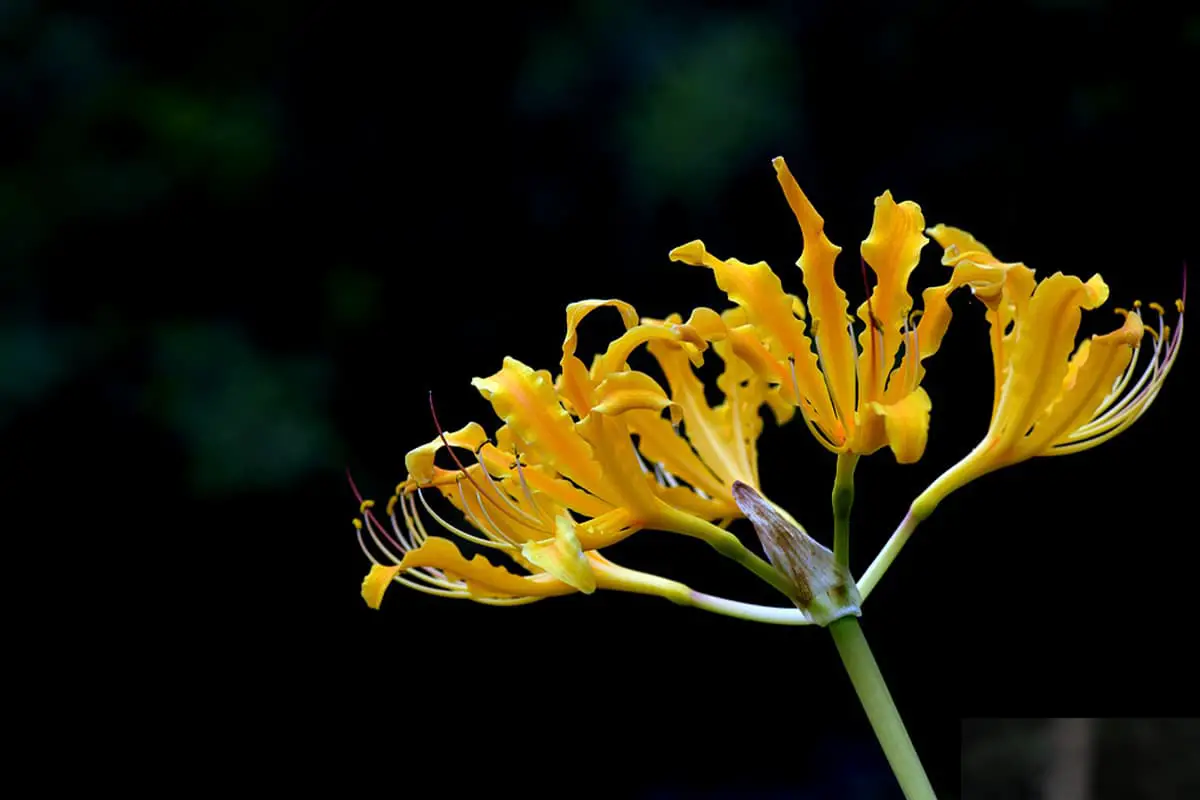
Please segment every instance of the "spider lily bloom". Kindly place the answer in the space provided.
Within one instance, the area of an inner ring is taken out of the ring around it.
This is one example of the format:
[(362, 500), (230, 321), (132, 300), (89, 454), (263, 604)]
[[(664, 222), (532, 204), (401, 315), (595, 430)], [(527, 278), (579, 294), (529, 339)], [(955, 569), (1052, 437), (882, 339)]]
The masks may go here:
[[(701, 364), (708, 343), (697, 330), (711, 321), (700, 311), (697, 322), (640, 323), (633, 307), (620, 301), (592, 301), (569, 305), (559, 380), (508, 357), (498, 373), (472, 382), (504, 422), (493, 445), (476, 422), (442, 435), (406, 455), (409, 474), (388, 505), (394, 536), (366, 516), (366, 530), (393, 563), (377, 565), (368, 578), (370, 601), (389, 577), (439, 595), (496, 599), (501, 591), (505, 602), (527, 602), (530, 598), (605, 587), (661, 593), (666, 583), (616, 566), (595, 552), (644, 528), (655, 528), (700, 538), (779, 587), (783, 577), (712, 521), (740, 515), (730, 489), (736, 480), (758, 487), (754, 442), (761, 428), (757, 407), (766, 400), (766, 386), (729, 353), (726, 372), (738, 378), (721, 384), (743, 386), (743, 393), (713, 410), (691, 366)], [(576, 355), (578, 325), (588, 313), (604, 305), (618, 309), (627, 328), (587, 369)], [(514, 576), (478, 558), (468, 563), (448, 540), (427, 536), (417, 503), (443, 529), (481, 546), (501, 550), (534, 576)], [(649, 375), (629, 369), (627, 360), (635, 348), (648, 342), (673, 385), (671, 398)], [(439, 516), (426, 501), (423, 489), (438, 489), (481, 535), (461, 529)], [(443, 446), (471, 451), (476, 462), (466, 467), (453, 453), (458, 469), (437, 468), (433, 458)], [(400, 504), (405, 532), (393, 513)], [(685, 423), (691, 442), (675, 426)]]
[[(950, 319), (949, 312), (924, 315), (917, 324), (906, 285), (927, 239), (922, 233), (924, 222), (919, 206), (909, 200), (897, 204), (888, 191), (876, 199), (872, 230), (861, 246), (862, 257), (878, 279), (870, 297), (858, 308), (858, 318), (865, 325), (856, 345), (846, 295), (834, 280), (834, 261), (840, 250), (824, 235), (824, 222), (799, 187), (782, 158), (773, 161), (783, 191), (799, 223), (805, 244), (797, 264), (802, 270), (812, 328), (812, 340), (806, 330), (806, 305), (797, 297), (784, 292), (780, 280), (764, 261), (753, 264), (715, 258), (698, 240), (672, 250), (671, 259), (713, 269), (718, 285), (745, 312), (745, 323), (731, 332), (733, 349), (771, 381), (782, 386), (819, 442), (834, 453), (864, 455), (889, 445), (899, 463), (917, 462), (925, 449), (929, 422), (930, 400), (919, 384), (924, 373), (921, 361), (937, 351)], [(949, 287), (938, 287), (933, 294), (944, 299)], [(893, 366), (903, 345), (903, 358)]]
[[(1175, 301), (1179, 319), (1174, 332), (1163, 323), (1164, 308), (1153, 302), (1148, 307), (1158, 315), (1155, 327), (1144, 325), (1138, 302), (1132, 310), (1116, 309), (1124, 321), (1115, 331), (1075, 342), (1083, 311), (1096, 309), (1108, 299), (1108, 287), (1098, 273), (1086, 281), (1059, 272), (1037, 282), (1031, 269), (1020, 263), (1002, 263), (967, 232), (939, 224), (927, 232), (945, 248), (943, 262), (970, 275), (972, 291), (984, 304), (990, 326), (995, 381), (991, 420), (986, 436), (968, 455), (937, 479), (912, 504), (907, 516), (858, 583), (865, 599), (913, 531), (949, 493), (982, 475), (1033, 457), (1065, 455), (1095, 447), (1130, 427), (1146, 410), (1158, 394), (1177, 357), (1182, 338), (1186, 277), (1182, 299)], [(1138, 357), (1148, 333), (1153, 341), (1151, 357), (1135, 381)]]
[[(966, 232), (940, 225), (928, 231), (945, 249), (945, 263), (957, 265), (969, 262), (994, 270), (995, 281), (983, 297), (991, 332), (995, 381), (991, 422), (984, 440), (926, 493), (933, 504), (952, 490), (986, 473), (1038, 456), (1064, 455), (1090, 449), (1114, 437), (1135, 422), (1154, 401), (1174, 363), (1182, 339), (1184, 299), (1177, 300), (1178, 322), (1174, 332), (1163, 321), (1164, 309), (1155, 302), (1147, 306), (1158, 316), (1155, 327), (1144, 324), (1138, 301), (1131, 310), (1115, 309), (1124, 322), (1114, 331), (1075, 342), (1083, 310), (1095, 310), (1108, 299), (1109, 289), (1098, 273), (1085, 282), (1060, 272), (1036, 282), (1033, 271), (1022, 264), (1003, 264)], [(1137, 380), (1133, 381), (1146, 332), (1154, 342), (1151, 357)]]
[[(416, 500), (411, 494), (393, 497), (388, 509), (392, 530), (390, 534), (374, 514), (372, 501), (362, 501), (363, 521), (354, 520), (361, 548), (373, 564), (362, 585), (362, 596), (370, 607), (379, 608), (386, 589), (394, 582), (432, 595), (470, 600), (491, 605), (522, 605), (548, 597), (580, 592), (589, 594), (600, 588), (663, 596), (681, 604), (702, 606), (703, 595), (694, 594), (686, 585), (616, 565), (597, 552), (584, 552), (575, 533), (576, 527), (570, 516), (561, 512), (554, 519), (555, 536), (544, 540), (518, 540), (520, 530), (538, 536), (543, 532), (518, 523), (484, 529), (493, 544), (503, 549), (531, 575), (519, 575), (493, 564), (479, 554), (468, 561), (450, 539), (427, 535), (416, 508)], [(383, 554), (381, 559), (371, 551), (363, 537), (364, 526), (378, 551)], [(400, 505), (407, 532), (401, 530), (395, 519), (395, 505)]]

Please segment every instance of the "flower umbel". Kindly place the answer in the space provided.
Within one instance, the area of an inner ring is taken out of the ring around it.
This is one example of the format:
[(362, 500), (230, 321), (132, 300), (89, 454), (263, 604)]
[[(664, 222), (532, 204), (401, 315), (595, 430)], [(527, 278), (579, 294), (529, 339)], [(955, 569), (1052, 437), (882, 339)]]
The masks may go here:
[[(906, 284), (928, 239), (923, 235), (924, 221), (919, 205), (911, 201), (897, 203), (888, 191), (876, 199), (872, 230), (861, 246), (864, 282), (868, 265), (876, 277), (875, 287), (856, 312), (863, 328), (856, 340), (845, 293), (834, 280), (834, 262), (841, 248), (831, 243), (824, 232), (824, 222), (795, 180), (782, 157), (773, 162), (787, 200), (801, 228), (805, 248), (798, 262), (807, 292), (807, 310), (799, 297), (785, 293), (780, 280), (764, 261), (753, 264), (715, 258), (699, 239), (672, 250), (671, 259), (712, 269), (718, 284), (745, 314), (728, 332), (735, 350), (769, 380), (785, 388), (787, 400), (798, 406), (807, 425), (821, 444), (835, 453), (865, 455), (889, 445), (900, 463), (919, 461), (925, 447), (929, 425), (930, 399), (920, 384), (924, 374), (923, 360), (938, 350), (951, 316), (943, 305), (949, 286), (926, 291), (925, 308), (942, 301), (936, 314), (915, 312)], [(806, 317), (811, 316), (811, 339), (806, 327)]]
[[(711, 408), (692, 366), (699, 366), (710, 344), (701, 331), (709, 329), (716, 312), (697, 311), (691, 320), (641, 321), (632, 306), (619, 300), (591, 300), (569, 305), (559, 378), (507, 357), (500, 372), (471, 381), (503, 421), (492, 442), (477, 422), (439, 436), (406, 455), (409, 474), (388, 503), (389, 532), (374, 515), (371, 501), (363, 501), (363, 519), (355, 521), (364, 550), (375, 564), (364, 585), (364, 598), (375, 607), (391, 581), (432, 594), (502, 605), (522, 604), (545, 597), (605, 588), (662, 595), (684, 603), (687, 586), (621, 567), (596, 552), (646, 527), (698, 537), (782, 586), (782, 578), (719, 525), (741, 514), (731, 492), (735, 481), (758, 487), (755, 442), (763, 426), (758, 412), (772, 390), (724, 345), (716, 349), (726, 368), (719, 382), (727, 401)], [(588, 313), (604, 305), (618, 309), (627, 330), (594, 359), (590, 371), (577, 356), (577, 326)], [(480, 556), (467, 560), (450, 540), (429, 536), (422, 517), (475, 546), (501, 551), (530, 575), (516, 575)], [(648, 374), (630, 369), (626, 359), (644, 343), (670, 381), (670, 395)], [(425, 498), (425, 490), (437, 490), (474, 528), (466, 531), (438, 514)], [(447, 469), (434, 465), (436, 453), (447, 448), (457, 466)], [(469, 452), (473, 463), (464, 464), (454, 450)]]
[[(1140, 300), (1130, 310), (1116, 308), (1124, 323), (1110, 333), (1092, 336), (1075, 345), (1082, 311), (1096, 309), (1106, 301), (1110, 290), (1098, 273), (1086, 281), (1058, 272), (1038, 282), (1025, 264), (1001, 262), (967, 232), (940, 224), (927, 232), (945, 249), (943, 263), (983, 276), (972, 285), (973, 294), (984, 304), (990, 328), (995, 381), (991, 419), (987, 435), (973, 451), (938, 480), (925, 499), (934, 504), (948, 492), (984, 474), (1036, 456), (1066, 455), (1089, 449), (1107, 441), (1132, 425), (1154, 401), (1172, 367), (1182, 341), (1184, 298), (1175, 301), (1178, 318), (1174, 331), (1164, 323), (1164, 308), (1155, 302), (1147, 305), (1156, 315), (1155, 326), (1144, 324)], [(1134, 380), (1146, 333), (1153, 340), (1151, 354), (1139, 376)]]

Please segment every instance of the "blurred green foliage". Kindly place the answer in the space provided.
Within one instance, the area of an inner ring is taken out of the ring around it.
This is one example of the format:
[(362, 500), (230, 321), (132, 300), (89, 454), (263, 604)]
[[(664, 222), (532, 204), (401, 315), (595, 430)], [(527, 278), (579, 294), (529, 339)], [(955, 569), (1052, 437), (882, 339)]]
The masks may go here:
[(149, 410), (182, 439), (190, 454), (192, 487), (201, 493), (260, 490), (288, 484), (334, 460), (337, 448), (324, 410), (329, 386), (329, 365), (318, 358), (271, 356), (255, 348), (240, 331), (224, 324), (172, 325), (155, 333), (154, 376), (148, 391)]
[[(344, 420), (333, 419), (334, 385), (346, 385), (343, 362), (370, 326), (387, 322), (380, 296), (391, 288), (383, 271), (407, 263), (395, 244), (452, 214), (429, 209), (430, 196), (444, 191), (455, 215), (470, 215), (454, 182), (380, 189), (387, 159), (424, 169), (428, 139), (414, 151), (384, 126), (385, 113), (417, 112), (415, 130), (473, 147), (493, 143), (489, 180), (510, 180), (499, 195), (525, 203), (494, 223), (509, 241), (572, 242), (579, 220), (619, 212), (621, 224), (604, 254), (646, 244), (646, 231), (667, 213), (702, 216), (730, 206), (740, 175), (762, 175), (768, 158), (785, 150), (820, 181), (823, 161), (844, 131), (859, 131), (887, 145), (858, 147), (872, 186), (919, 159), (923, 169), (961, 170), (1012, 139), (1002, 126), (949, 124), (932, 104), (922, 128), (904, 117), (922, 87), (893, 79), (928, 53), (922, 32), (948, 14), (933, 3), (915, 4), (904, 13), (877, 10), (867, 21), (836, 3), (769, 3), (750, 8), (582, 0), (506, 19), (503, 30), (446, 29), (445, 65), (416, 54), (400, 63), (370, 33), (371, 17), (332, 14), (327, 4), (250, 3), (57, 5), (10, 0), (0, 4), (0, 121), (6, 140), (0, 163), (0, 426), (17, 424), (54, 391), (77, 391), (153, 409), (140, 436), (164, 435), (184, 447), (195, 487), (218, 492), (287, 487), (316, 472), (334, 475)], [(1088, 135), (1135, 110), (1146, 84), (1120, 70), (1080, 70), (1053, 108), (1060, 120), (1034, 112), (1037, 140), (1073, 125)], [(1063, 19), (1080, 32), (1105, 23), (1110, 3), (1043, 0), (1028, 4), (1037, 18), (1021, 29)], [(426, 291), (425, 276), (399, 268), (400, 300)], [(1193, 13), (1177, 28), (1180, 41), (1200, 46), (1200, 18)], [(471, 109), (448, 123), (466, 132), (441, 130), (438, 101)], [(436, 245), (443, 249), (472, 224), (455, 217)], [(370, 69), (343, 64), (360, 50), (384, 52)], [(385, 203), (408, 204), (415, 198), (422, 213), (368, 212)], [(135, 383), (131, 391), (107, 392), (109, 373)], [(464, 330), (490, 330), (495, 320), (462, 321)], [(311, 207), (307, 227), (287, 218)], [(484, 295), (503, 278), (482, 276)], [(457, 85), (448, 73), (461, 68), (470, 77)], [(758, 224), (754, 212), (738, 214), (739, 224)]]

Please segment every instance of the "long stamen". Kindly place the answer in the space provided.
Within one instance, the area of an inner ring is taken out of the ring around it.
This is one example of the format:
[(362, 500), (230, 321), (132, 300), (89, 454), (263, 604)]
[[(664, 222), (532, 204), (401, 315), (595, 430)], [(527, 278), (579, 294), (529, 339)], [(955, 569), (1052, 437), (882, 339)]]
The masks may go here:
[[(1132, 390), (1125, 394), (1121, 402), (1096, 419), (1069, 434), (1064, 441), (1049, 450), (1050, 455), (1061, 455), (1088, 449), (1113, 438), (1134, 423), (1149, 407), (1161, 389), (1178, 353), (1182, 337), (1184, 300), (1175, 301), (1180, 316), (1175, 330), (1171, 336), (1168, 328), (1163, 327), (1160, 308), (1155, 303), (1150, 306), (1160, 314), (1160, 334), (1155, 336), (1156, 344), (1151, 360)], [(1163, 346), (1169, 334), (1171, 339)], [(1186, 289), (1186, 271), (1184, 283)]]
[[(392, 541), (391, 538), (369, 511), (373, 504), (372, 500), (365, 500), (360, 505), (360, 512), (363, 516), (367, 531), (375, 545), (394, 564), (401, 560), (381, 540), (377, 531), (384, 533), (384, 538), (388, 539), (391, 544), (398, 545), (399, 543)], [(401, 546), (400, 553), (406, 552)]]
[(477, 502), (481, 514), (488, 524), (506, 541), (511, 542), (515, 547), (520, 545), (500, 527), (491, 516), (481, 498), (477, 498)]
[[(451, 447), (447, 439), (444, 431), (437, 416), (433, 401), (432, 390), (429, 393), (429, 404), (432, 418), (436, 429), (445, 449), (446, 449), (464, 477), (471, 483), (480, 494), (486, 496), (503, 513), (511, 517), (505, 509), (480, 490), (480, 488), (475, 482)], [(482, 471), (487, 472), (485, 466)]]
[[(1123, 396), (1127, 387), (1134, 373), (1142, 348), (1141, 341), (1135, 345), (1128, 365), (1109, 393), (1105, 397), (1093, 416), (1094, 421), (1107, 411), (1114, 401)], [(1158, 332), (1148, 326), (1143, 326), (1145, 332), (1150, 334), (1154, 340), (1155, 344), (1151, 357), (1151, 363), (1156, 363), (1158, 358), (1163, 339), (1163, 318), (1160, 305), (1154, 304), (1150, 306), (1158, 308)], [(1140, 387), (1136, 386), (1131, 394), (1136, 393)]]
[(364, 500), (347, 466), (346, 474), (353, 493), (360, 504), (360, 512), (367, 516), (369, 515), (374, 522), (381, 530), (392, 545), (404, 552), (403, 546), (397, 541), (392, 538), (374, 516), (370, 509), (374, 506), (374, 501)]
[(651, 471), (637, 448), (635, 447), (633, 451), (641, 469), (644, 474), (649, 474)]
[(474, 452), (474, 456), (481, 469), (481, 472), (500, 498), (515, 512), (525, 519), (531, 527), (543, 532), (547, 532), (544, 521), (534, 517), (514, 503), (507, 492), (492, 478), (480, 455), (483, 445)]
[[(426, 593), (446, 597), (459, 598), (464, 596), (465, 584), (457, 584), (444, 579), (428, 575), (419, 569), (407, 570), (404, 575), (393, 576), (393, 580), (407, 587)], [(356, 529), (356, 537), (360, 547), (370, 562), (378, 566), (385, 566), (369, 549), (366, 545), (362, 534), (363, 526), (361, 521), (355, 517), (353, 521)], [(422, 585), (414, 582), (406, 576), (410, 575), (427, 581), (430, 585)], [(393, 559), (393, 565), (400, 562), (391, 553), (387, 553), (389, 558)], [(378, 547), (380, 543), (377, 538), (372, 535)], [(385, 548), (379, 547), (383, 552), (387, 552)]]
[(656, 468), (661, 474), (663, 477), (667, 486), (673, 488), (681, 485), (673, 473), (661, 463), (657, 463)]
[(526, 498), (540, 519), (546, 520), (550, 519), (540, 508), (537, 503), (523, 474), (523, 465), (519, 456), (514, 449), (515, 463), (515, 467), (521, 487)]
[(906, 338), (906, 348), (910, 352), (906, 354), (911, 363), (911, 373), (907, 388), (908, 393), (915, 391), (919, 382), (920, 358), (918, 320), (922, 313), (920, 310), (910, 311), (908, 317), (908, 331), (911, 335), (911, 342)]
[(478, 545), (498, 549), (511, 549), (510, 545), (479, 537), (457, 528), (446, 521), (435, 512), (424, 497), (422, 489), (418, 488), (416, 494), (429, 515), (446, 530)]
[[(1092, 420), (1071, 434), (1072, 438), (1080, 438), (1086, 436), (1089, 432), (1098, 431), (1128, 412), (1132, 405), (1141, 400), (1147, 391), (1154, 386), (1170, 353), (1170, 344), (1162, 333), (1163, 329), (1161, 314), (1159, 324), (1160, 333), (1155, 338), (1155, 346), (1148, 363), (1133, 388), (1122, 395), (1115, 389), (1107, 397)], [(1137, 357), (1140, 350), (1140, 346), (1134, 350), (1126, 375), (1130, 374), (1135, 367)], [(1121, 401), (1112, 405), (1119, 395)], [(1162, 351), (1167, 341), (1167, 352)], [(1128, 383), (1125, 378), (1121, 383)]]
[(804, 400), (799, 391), (794, 358), (789, 355), (788, 360), (791, 376), (793, 390), (797, 399), (797, 406), (806, 425), (814, 437), (828, 450), (836, 454), (840, 451), (825, 434), (823, 430), (813, 422), (804, 406)]
[(409, 532), (410, 540), (416, 547), (423, 545), (428, 536), (420, 519), (416, 504), (415, 494), (402, 495), (401, 507), (405, 522), (406, 528)]
[[(457, 481), (456, 486), (462, 505), (462, 512), (469, 522), (494, 541), (506, 543), (509, 548), (515, 549), (516, 545), (507, 534), (488, 517), (488, 524), (484, 524), (472, 510), (468, 500), (461, 481)], [(477, 494), (477, 500), (481, 510), (486, 514), (486, 510), (483, 505), (482, 500)]]

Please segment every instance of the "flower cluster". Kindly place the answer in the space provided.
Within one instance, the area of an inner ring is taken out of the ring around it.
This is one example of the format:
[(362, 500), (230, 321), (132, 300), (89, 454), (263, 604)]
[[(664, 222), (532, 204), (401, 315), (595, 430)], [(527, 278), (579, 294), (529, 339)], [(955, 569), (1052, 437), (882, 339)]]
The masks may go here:
[[(1104, 304), (1109, 290), (1098, 274), (1085, 281), (1058, 272), (1039, 281), (1028, 266), (1000, 261), (970, 234), (943, 224), (927, 229), (919, 205), (883, 194), (876, 199), (871, 230), (861, 246), (864, 282), (870, 268), (874, 285), (853, 316), (833, 273), (838, 248), (824, 234), (824, 222), (780, 158), (774, 161), (777, 177), (802, 232), (801, 276), (806, 298), (788, 293), (768, 264), (718, 259), (698, 240), (672, 250), (671, 259), (710, 270), (732, 306), (720, 312), (705, 307), (659, 320), (643, 317), (621, 300), (587, 300), (568, 305), (561, 358), (555, 375), (507, 357), (498, 373), (471, 381), (502, 423), (491, 434), (475, 421), (412, 450), (406, 457), (407, 476), (387, 504), (385, 525), (369, 500), (361, 500), (358, 539), (372, 564), (362, 595), (375, 608), (392, 582), (435, 595), (509, 606), (599, 588), (654, 594), (728, 614), (738, 603), (703, 596), (676, 582), (621, 566), (602, 554), (603, 549), (645, 528), (699, 538), (783, 589), (780, 574), (725, 529), (741, 513), (734, 491), (760, 493), (756, 448), (765, 404), (780, 425), (798, 415), (822, 446), (844, 458), (870, 454), (888, 446), (900, 464), (920, 460), (929, 434), (931, 402), (922, 386), (925, 360), (937, 352), (951, 322), (949, 296), (963, 286), (981, 303), (990, 326), (995, 382), (990, 428), (982, 442), (922, 495), (918, 520), (953, 489), (996, 469), (1036, 456), (1073, 453), (1102, 443), (1131, 425), (1152, 403), (1173, 364), (1181, 343), (1183, 299), (1174, 332), (1164, 322), (1164, 309), (1151, 302), (1156, 325), (1145, 325), (1140, 303), (1124, 311), (1118, 329), (1076, 342), (1082, 312)], [(587, 316), (603, 306), (619, 314), (625, 330), (587, 365), (578, 353), (577, 329)], [(930, 237), (942, 248), (949, 280), (923, 290), (917, 310), (907, 284)], [(451, 539), (429, 534), (430, 524), (482, 549), (500, 551), (521, 569), (517, 573), (478, 555), (468, 560)], [(696, 369), (713, 356), (721, 361), (721, 403), (711, 405)], [(446, 519), (428, 501), (434, 492), (456, 507), (467, 527)], [(629, 360), (643, 345), (661, 376), (631, 368)], [(1139, 374), (1139, 355), (1149, 334), (1152, 353)], [(455, 468), (436, 466), (435, 455), (447, 450)]]

